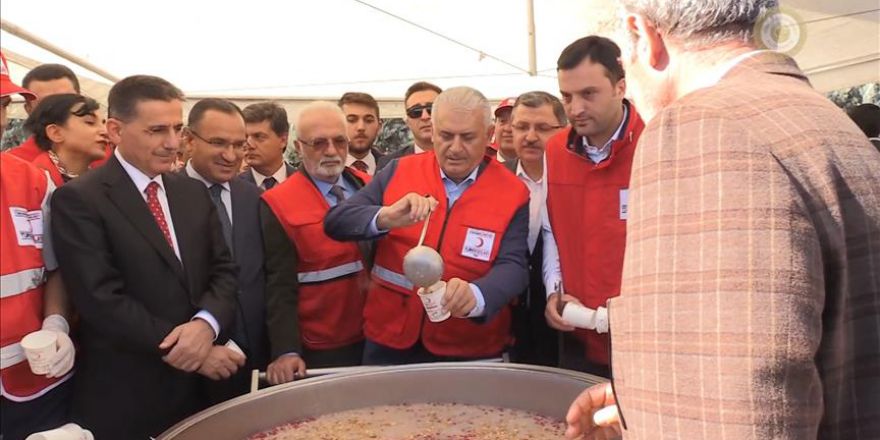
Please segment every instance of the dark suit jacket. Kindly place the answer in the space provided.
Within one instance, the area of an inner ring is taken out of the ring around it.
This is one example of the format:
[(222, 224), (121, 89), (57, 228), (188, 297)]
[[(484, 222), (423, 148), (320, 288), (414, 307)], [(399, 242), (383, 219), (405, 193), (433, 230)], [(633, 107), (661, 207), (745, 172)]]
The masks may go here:
[[(297, 250), (273, 212), (265, 201), (261, 201), (260, 206), (266, 262), (267, 284), (266, 289), (267, 311), (267, 321), (272, 360), (286, 353), (302, 353), (302, 348), (298, 320), (298, 311)], [(356, 188), (362, 188), (365, 184), (346, 169), (343, 173), (343, 177)], [(362, 248), (368, 267), (372, 250)]]
[[(542, 271), (543, 267), (543, 240), (540, 232), (534, 248), (529, 253), (529, 287), (519, 298), (514, 311), (514, 330), (515, 342), (513, 356), (515, 362), (553, 366), (558, 366), (558, 332), (547, 325), (544, 315), (544, 310), (546, 306), (546, 293), (543, 281)], [(519, 158), (501, 163), (512, 172), (516, 174)]]
[(238, 179), (233, 179), (229, 182), (231, 191), (234, 259), (239, 268), (238, 281), (238, 302), (240, 313), (237, 317), (236, 325), (241, 325), (243, 319), (246, 346), (237, 341), (245, 350), (248, 357), (249, 365), (255, 368), (264, 369), (267, 363), (267, 354), (265, 295), (266, 279), (264, 269), (263, 244), (259, 205), (262, 191), (257, 187)]
[(386, 154), (380, 158), (377, 159), (377, 173), (394, 160), (409, 155), (414, 154), (414, 146), (415, 145), (411, 144), (394, 152)]
[[(248, 169), (247, 171), (240, 173), (238, 177), (255, 185), (257, 185), (252, 172)], [(289, 178), (289, 176), (296, 172), (296, 168), (292, 166), (286, 162), (283, 163), (286, 169), (286, 174)]]
[(204, 184), (173, 173), (162, 176), (182, 261), (182, 266), (163, 236), (145, 201), (116, 158), (112, 156), (105, 165), (73, 180), (56, 191), (52, 200), (52, 234), (65, 285), (80, 317), (79, 328), (80, 351), (74, 382), (72, 420), (91, 430), (97, 438), (142, 439), (160, 432), (189, 415), (200, 405), (197, 398), (198, 376), (177, 370), (162, 361), (159, 344), (175, 326), (190, 321), (199, 310), (209, 311), (224, 329), (232, 325), (235, 310), (236, 270), (222, 236), (222, 228)]

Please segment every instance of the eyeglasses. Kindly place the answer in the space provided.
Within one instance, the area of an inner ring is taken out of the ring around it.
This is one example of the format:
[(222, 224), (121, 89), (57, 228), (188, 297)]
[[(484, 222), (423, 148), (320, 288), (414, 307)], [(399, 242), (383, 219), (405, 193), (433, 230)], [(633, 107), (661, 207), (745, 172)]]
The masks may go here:
[(331, 139), (325, 138), (316, 138), (311, 141), (306, 141), (302, 139), (298, 139), (299, 142), (306, 145), (319, 150), (323, 150), (329, 147), (331, 143), (337, 149), (341, 149), (347, 147), (350, 141), (344, 136), (340, 136)]
[(243, 152), (247, 143), (247, 140), (237, 141), (233, 141), (226, 139), (221, 138), (217, 138), (207, 139), (200, 135), (195, 131), (195, 130), (189, 129), (187, 131), (194, 136), (204, 142), (210, 145), (215, 148), (224, 150), (229, 148), (231, 146), (235, 152)]
[(564, 125), (555, 125), (543, 124), (533, 125), (526, 123), (518, 123), (512, 126), (512, 131), (519, 133), (526, 133), (534, 129), (537, 134), (541, 135), (545, 135), (549, 134), (555, 130), (566, 127)]
[(410, 118), (414, 119), (422, 117), (422, 111), (426, 111), (430, 117), (432, 114), (432, 109), (433, 103), (429, 103), (425, 104), (418, 104), (406, 109), (406, 115)]

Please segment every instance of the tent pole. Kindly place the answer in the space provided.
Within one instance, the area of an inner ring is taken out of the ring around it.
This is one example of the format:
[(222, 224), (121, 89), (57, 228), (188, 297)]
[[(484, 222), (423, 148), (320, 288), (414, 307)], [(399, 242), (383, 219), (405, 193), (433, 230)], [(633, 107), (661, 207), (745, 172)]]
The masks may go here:
[(530, 76), (537, 76), (536, 57), (536, 35), (534, 15), (534, 0), (527, 0), (528, 29), (529, 41), (529, 68), (528, 72)]
[(16, 25), (4, 19), (0, 18), (0, 29), (7, 32), (32, 44), (97, 74), (113, 83), (118, 82), (119, 78), (96, 66), (84, 59), (66, 51), (36, 36)]

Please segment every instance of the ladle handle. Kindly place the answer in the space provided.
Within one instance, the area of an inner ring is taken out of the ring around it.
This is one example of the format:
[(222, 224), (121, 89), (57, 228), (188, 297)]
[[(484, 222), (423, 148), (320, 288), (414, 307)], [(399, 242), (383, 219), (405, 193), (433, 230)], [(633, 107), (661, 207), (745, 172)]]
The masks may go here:
[(417, 246), (421, 246), (423, 244), (426, 234), (428, 225), (430, 218), (431, 214), (430, 211), (424, 222), (423, 226)]

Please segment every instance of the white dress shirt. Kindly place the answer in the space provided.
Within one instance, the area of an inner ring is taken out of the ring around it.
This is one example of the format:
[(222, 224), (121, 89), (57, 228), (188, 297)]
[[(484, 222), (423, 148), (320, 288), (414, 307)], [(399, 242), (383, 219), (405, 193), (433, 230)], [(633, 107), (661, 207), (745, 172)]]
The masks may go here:
[[(223, 189), (220, 196), (223, 203), (224, 203), (230, 223), (231, 225), (233, 217), (232, 213), (231, 190), (229, 182), (224, 182), (219, 184)], [(192, 167), (191, 161), (188, 161), (185, 168), (186, 174), (190, 177), (200, 181), (206, 185), (206, 187), (210, 189), (214, 184), (203, 177)]]
[[(529, 210), (529, 228), (528, 239), (529, 251), (533, 252), (536, 245), (537, 239), (542, 227), (543, 216), (546, 210), (547, 184), (543, 176), (536, 181), (531, 179), (525, 171), (520, 160), (517, 165), (516, 174), (519, 179), (525, 183), (528, 188), (530, 193)], [(546, 171), (546, 158), (544, 158), (544, 168)]]
[(347, 156), (346, 162), (345, 166), (351, 167), (355, 161), (360, 160), (367, 165), (367, 174), (372, 176), (375, 172), (377, 166), (375, 158), (373, 155), (372, 151), (368, 151), (365, 157), (361, 159), (355, 158), (350, 152)]
[(428, 150), (425, 150), (420, 147), (415, 142), (413, 143), (414, 149), (414, 154), (418, 154), (426, 152)]
[(128, 175), (135, 185), (139, 193), (145, 202), (147, 201), (146, 188), (152, 182), (158, 183), (159, 189), (157, 192), (157, 197), (165, 218), (173, 244), (173, 251), (182, 264), (178, 243), (175, 231), (161, 174), (158, 175), (151, 179), (145, 174), (125, 160), (118, 148), (113, 152)]
[(276, 185), (283, 183), (287, 178), (287, 171), (285, 162), (282, 161), (282, 164), (276, 172), (270, 176), (265, 176), (256, 171), (254, 168), (250, 168), (255, 181), (256, 185), (261, 188), (263, 187), (263, 182), (266, 178), (270, 177), (274, 177), (276, 181)]

